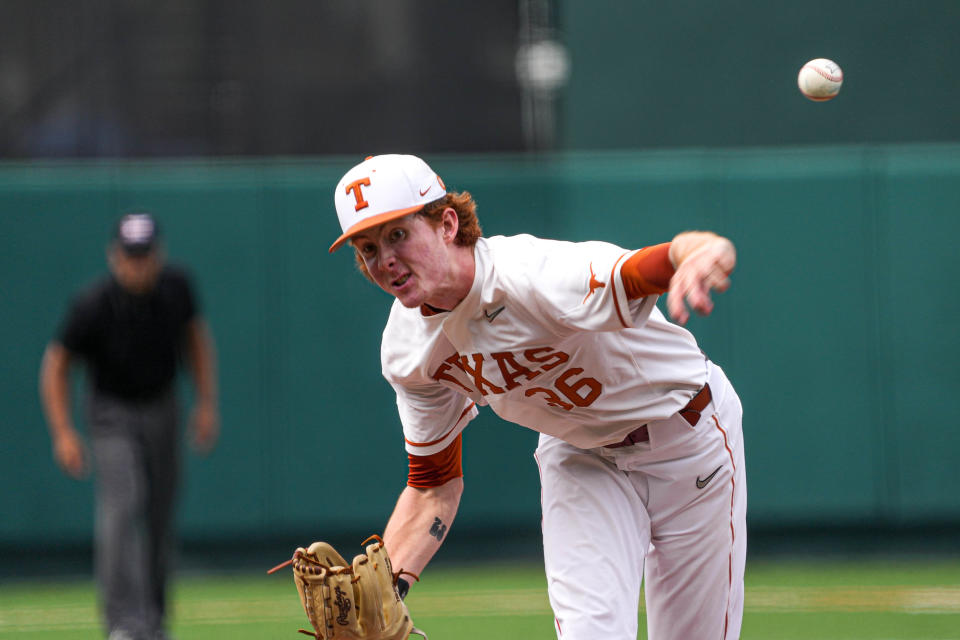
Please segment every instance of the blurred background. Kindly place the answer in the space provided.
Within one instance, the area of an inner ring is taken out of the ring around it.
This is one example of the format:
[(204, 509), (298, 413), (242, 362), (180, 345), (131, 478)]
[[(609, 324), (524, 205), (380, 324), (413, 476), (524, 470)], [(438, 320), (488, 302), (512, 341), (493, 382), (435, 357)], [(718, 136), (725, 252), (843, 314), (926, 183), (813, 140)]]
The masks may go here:
[[(440, 1), (0, 0), (0, 421), (0, 576), (87, 572), (92, 532), (92, 485), (68, 479), (54, 465), (37, 395), (39, 360), (75, 290), (105, 271), (104, 251), (114, 219), (129, 209), (150, 209), (161, 222), (171, 260), (190, 268), (216, 339), (220, 363), (222, 441), (210, 459), (189, 458), (179, 515), (183, 564), (216, 569), (240, 562), (276, 564), (295, 546), (321, 537), (355, 544), (384, 525), (406, 477), (406, 457), (391, 388), (380, 378), (379, 339), (391, 300), (357, 274), (350, 255), (326, 253), (339, 231), (331, 194), (338, 177), (368, 154), (398, 152), (422, 155), (452, 189), (474, 193), (486, 235), (525, 233), (570, 240), (604, 239), (629, 248), (665, 241), (681, 229), (708, 228), (734, 239), (741, 257), (730, 291), (720, 296), (713, 316), (690, 323), (704, 350), (726, 370), (744, 400), (751, 554), (960, 554), (960, 435), (953, 409), (960, 387), (956, 235), (960, 228), (960, 5), (955, 0), (791, 3), (748, 0), (733, 3), (536, 0)], [(539, 497), (534, 434), (483, 411), (464, 434), (465, 498), (438, 564), (496, 546), (499, 556), (539, 557)], [(832, 102), (812, 103), (799, 94), (795, 76), (806, 60), (833, 59), (844, 69), (844, 89)]]

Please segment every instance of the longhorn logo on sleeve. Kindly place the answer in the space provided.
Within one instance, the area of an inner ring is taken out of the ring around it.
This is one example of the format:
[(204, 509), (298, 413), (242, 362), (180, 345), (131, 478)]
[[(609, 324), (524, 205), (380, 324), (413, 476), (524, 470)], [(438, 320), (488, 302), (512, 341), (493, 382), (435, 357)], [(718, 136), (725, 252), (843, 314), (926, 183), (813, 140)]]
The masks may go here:
[(607, 285), (603, 282), (599, 281), (596, 277), (594, 272), (592, 268), (592, 261), (589, 266), (590, 270), (590, 279), (588, 284), (589, 288), (589, 292), (585, 297), (582, 304), (586, 302), (589, 297), (594, 293), (596, 289), (603, 288)]

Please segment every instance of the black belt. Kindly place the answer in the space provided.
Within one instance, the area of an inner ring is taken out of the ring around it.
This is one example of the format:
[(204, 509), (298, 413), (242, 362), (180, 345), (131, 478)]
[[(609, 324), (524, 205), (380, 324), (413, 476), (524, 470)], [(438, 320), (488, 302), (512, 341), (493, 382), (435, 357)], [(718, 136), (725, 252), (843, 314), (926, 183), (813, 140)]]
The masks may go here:
[[(677, 412), (692, 426), (696, 426), (700, 419), (702, 410), (712, 401), (712, 396), (708, 383), (681, 409)], [(605, 445), (605, 448), (618, 448), (635, 444), (649, 441), (649, 434), (647, 425), (645, 424), (627, 435), (623, 440), (617, 443), (609, 445)]]

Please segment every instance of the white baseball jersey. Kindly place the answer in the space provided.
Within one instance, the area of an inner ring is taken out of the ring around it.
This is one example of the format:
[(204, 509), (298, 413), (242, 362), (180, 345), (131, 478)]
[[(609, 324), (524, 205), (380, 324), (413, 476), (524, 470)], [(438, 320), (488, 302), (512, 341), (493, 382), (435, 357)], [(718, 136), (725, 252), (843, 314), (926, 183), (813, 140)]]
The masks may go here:
[[(382, 340), (382, 371), (396, 391), (408, 454), (427, 457), (446, 449), (477, 412), (476, 405), (488, 405), (502, 418), (541, 432), (536, 458), (540, 474), (545, 571), (559, 640), (636, 640), (641, 575), (645, 575), (648, 633), (651, 640), (729, 639), (738, 638), (743, 605), (743, 573), (746, 551), (746, 489), (739, 399), (720, 368), (707, 360), (688, 331), (667, 321), (656, 307), (657, 295), (628, 301), (619, 267), (634, 253), (602, 242), (568, 243), (521, 236), (480, 239), (475, 249), (476, 273), (469, 294), (451, 311), (432, 315), (394, 303)], [(713, 398), (695, 425), (678, 413), (707, 381)], [(608, 448), (642, 425), (649, 425), (649, 441), (630, 446)]]
[(656, 307), (657, 295), (628, 301), (619, 269), (632, 252), (604, 242), (571, 243), (521, 236), (481, 238), (475, 247), (476, 271), (471, 291), (452, 311), (432, 315), (394, 303), (382, 340), (382, 373), (394, 388), (409, 454), (430, 455), (444, 449), (476, 414), (475, 405), (489, 405), (500, 417), (585, 449), (617, 442), (641, 425), (669, 417), (683, 407), (707, 380), (706, 360), (689, 331), (668, 322)]

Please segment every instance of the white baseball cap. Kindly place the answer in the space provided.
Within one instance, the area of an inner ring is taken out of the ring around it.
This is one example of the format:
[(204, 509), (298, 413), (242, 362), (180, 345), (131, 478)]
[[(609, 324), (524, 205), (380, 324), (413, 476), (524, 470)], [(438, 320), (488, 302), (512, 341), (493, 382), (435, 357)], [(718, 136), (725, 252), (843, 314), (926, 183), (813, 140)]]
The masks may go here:
[(352, 236), (362, 231), (417, 211), (429, 203), (446, 195), (446, 187), (438, 175), (420, 158), (410, 155), (387, 154), (369, 157), (348, 171), (337, 184), (334, 196), (337, 213), (343, 233), (328, 250), (332, 253)]

